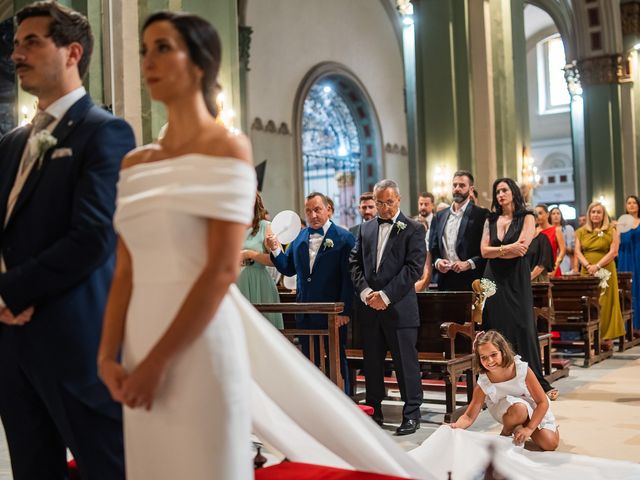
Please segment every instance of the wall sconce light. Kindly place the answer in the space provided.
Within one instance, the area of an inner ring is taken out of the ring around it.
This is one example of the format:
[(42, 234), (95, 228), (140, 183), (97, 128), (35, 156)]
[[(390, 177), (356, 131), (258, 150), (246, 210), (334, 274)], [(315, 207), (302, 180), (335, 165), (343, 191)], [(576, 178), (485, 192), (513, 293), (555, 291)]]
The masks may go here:
[(437, 200), (442, 201), (446, 200), (447, 196), (449, 192), (448, 186), (448, 182), (451, 178), (451, 174), (445, 166), (436, 166), (434, 171), (433, 180), (433, 193)]

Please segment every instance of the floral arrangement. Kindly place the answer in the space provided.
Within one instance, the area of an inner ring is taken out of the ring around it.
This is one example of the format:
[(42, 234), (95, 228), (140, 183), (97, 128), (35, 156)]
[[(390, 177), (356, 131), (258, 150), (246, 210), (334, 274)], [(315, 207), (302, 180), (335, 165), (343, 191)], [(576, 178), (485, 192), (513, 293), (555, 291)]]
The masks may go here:
[(58, 140), (48, 130), (44, 129), (39, 132), (29, 139), (29, 153), (31, 157), (37, 160), (37, 169), (41, 168), (43, 159), (46, 152), (51, 148), (58, 144)]
[(333, 240), (328, 238), (324, 241), (323, 245), (324, 249), (328, 249), (333, 248), (334, 244)]
[(608, 269), (601, 268), (596, 271), (597, 272), (593, 275), (600, 280), (599, 286), (602, 290), (601, 295), (604, 295), (606, 288), (608, 288), (608, 281), (611, 277), (611, 273)]
[(474, 322), (479, 324), (482, 323), (482, 313), (486, 299), (494, 295), (497, 289), (495, 282), (492, 281), (486, 278), (476, 279), (472, 284), (472, 288), (475, 294), (475, 296), (472, 307), (472, 317)]
[(398, 232), (402, 231), (402, 230), (406, 229), (407, 226), (406, 223), (405, 223), (401, 221), (397, 221), (395, 224), (398, 230)]

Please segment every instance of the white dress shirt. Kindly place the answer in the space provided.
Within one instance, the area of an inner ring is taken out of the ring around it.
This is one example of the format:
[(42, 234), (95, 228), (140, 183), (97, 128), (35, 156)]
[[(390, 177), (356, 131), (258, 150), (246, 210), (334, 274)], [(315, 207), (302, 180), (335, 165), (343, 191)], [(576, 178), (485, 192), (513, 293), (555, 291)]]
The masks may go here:
[[(469, 197), (457, 210), (454, 210), (455, 202), (450, 208), (450, 213), (447, 220), (442, 238), (444, 250), (443, 252), (443, 257), (453, 263), (454, 262), (460, 261), (456, 251), (456, 244), (458, 239), (458, 235), (462, 219), (466, 210), (470, 203)], [(475, 263), (471, 260), (467, 260), (471, 267), (471, 269), (475, 269)], [(442, 259), (437, 259), (435, 266), (437, 267), (438, 262)]]
[[(397, 221), (400, 212), (399, 210), (391, 219), (393, 223), (383, 223), (378, 225), (378, 237), (376, 257), (376, 271), (378, 268), (384, 251), (389, 238)], [(366, 297), (374, 290), (367, 286), (360, 294), (361, 301), (366, 304)], [(384, 291), (380, 290), (380, 295), (386, 305), (391, 304), (390, 300)]]
[[(309, 269), (312, 273), (314, 263), (323, 241), (331, 225), (331, 220), (328, 220), (322, 227), (324, 234), (312, 233), (309, 236), (309, 245), (308, 249), (309, 259)], [(279, 247), (272, 251), (273, 256), (276, 257), (282, 253), (282, 249)]]
[[(81, 86), (55, 101), (44, 110), (55, 119), (43, 130), (52, 132), (69, 109), (74, 104), (81, 98), (87, 94), (85, 88)], [(11, 214), (18, 196), (27, 178), (36, 162), (32, 162), (31, 166), (27, 170), (23, 171), (23, 165), (27, 159), (29, 150), (27, 141), (22, 156), (14, 184), (9, 196), (6, 216), (4, 220), (5, 226)], [(0, 272), (6, 272), (6, 268), (3, 257), (0, 257)], [(0, 308), (7, 306), (0, 296)]]

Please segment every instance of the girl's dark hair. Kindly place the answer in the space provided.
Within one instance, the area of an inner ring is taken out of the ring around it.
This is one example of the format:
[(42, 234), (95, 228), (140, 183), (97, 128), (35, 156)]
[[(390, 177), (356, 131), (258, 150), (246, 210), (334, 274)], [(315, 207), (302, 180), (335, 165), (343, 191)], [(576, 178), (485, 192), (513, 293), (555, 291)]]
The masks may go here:
[(159, 21), (169, 21), (179, 33), (185, 42), (189, 53), (190, 60), (202, 70), (203, 74), (201, 87), (204, 99), (208, 110), (213, 116), (217, 116), (217, 110), (215, 102), (215, 97), (220, 88), (217, 79), (221, 61), (221, 53), (222, 49), (220, 38), (215, 28), (206, 20), (196, 15), (189, 13), (165, 11), (160, 11), (149, 16), (144, 23), (142, 31), (152, 24)]
[[(637, 195), (628, 195), (625, 200), (625, 213), (629, 214), (626, 208), (626, 202), (631, 198), (633, 198), (640, 209), (640, 201)], [(640, 210), (639, 212), (639, 217), (640, 215)]]
[(495, 217), (502, 215), (502, 209), (497, 200), (497, 187), (499, 183), (506, 183), (512, 193), (514, 208), (513, 217), (522, 216), (532, 212), (526, 208), (526, 204), (518, 186), (514, 180), (504, 177), (506, 178), (499, 178), (494, 181), (492, 189), (492, 202), (491, 206), (492, 216)]
[(484, 333), (479, 333), (474, 342), (474, 351), (477, 365), (482, 373), (486, 373), (487, 371), (481, 363), (479, 351), (479, 346), (490, 343), (494, 345), (502, 354), (502, 362), (501, 367), (505, 368), (514, 363), (515, 354), (511, 346), (502, 334), (495, 330), (489, 330)]
[(551, 217), (551, 215), (556, 209), (560, 214), (560, 219), (561, 219), (560, 223), (561, 227), (565, 227), (567, 223), (563, 216), (562, 212), (559, 207), (553, 207), (549, 212), (549, 217)]
[(252, 223), (252, 227), (251, 236), (255, 236), (258, 232), (260, 228), (260, 221), (265, 219), (267, 212), (263, 204), (263, 202), (259, 193), (256, 193), (256, 199), (254, 205), (254, 214)]

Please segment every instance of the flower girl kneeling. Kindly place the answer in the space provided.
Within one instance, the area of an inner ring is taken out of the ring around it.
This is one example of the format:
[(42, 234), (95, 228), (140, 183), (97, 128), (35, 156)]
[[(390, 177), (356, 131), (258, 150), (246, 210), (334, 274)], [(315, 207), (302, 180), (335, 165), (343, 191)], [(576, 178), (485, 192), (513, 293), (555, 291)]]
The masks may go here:
[(558, 448), (559, 440), (559, 431), (549, 405), (549, 401), (535, 375), (525, 362), (515, 355), (506, 339), (498, 331), (491, 330), (485, 333), (481, 331), (476, 337), (474, 348), (477, 363), (480, 367), (481, 373), (471, 401), (465, 413), (454, 423), (450, 424), (450, 428), (459, 428), (466, 429), (474, 423), (485, 401), (488, 409), (493, 418), (504, 426), (500, 435), (509, 436), (513, 435), (515, 445), (522, 445), (529, 437), (541, 450), (552, 451)]

